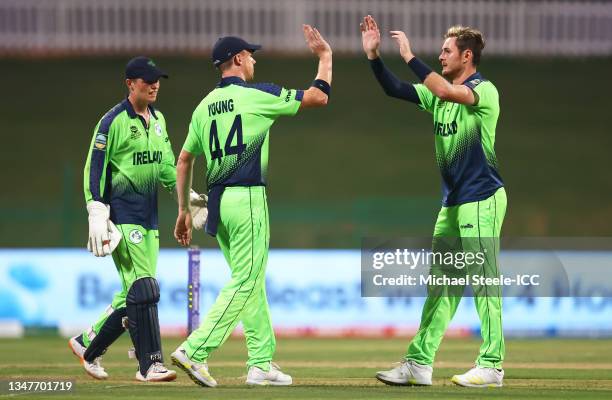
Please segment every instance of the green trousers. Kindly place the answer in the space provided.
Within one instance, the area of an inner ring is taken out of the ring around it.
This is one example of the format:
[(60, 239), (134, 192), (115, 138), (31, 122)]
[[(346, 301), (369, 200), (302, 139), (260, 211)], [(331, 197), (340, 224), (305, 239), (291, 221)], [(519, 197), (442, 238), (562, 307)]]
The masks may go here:
[[(500, 276), (497, 261), (499, 250), (499, 238), (507, 204), (506, 194), (503, 186), (490, 197), (481, 201), (467, 203), (451, 207), (442, 207), (437, 220), (434, 231), (433, 251), (444, 251), (443, 246), (453, 243), (454, 251), (475, 252), (481, 251), (485, 255), (483, 264), (462, 272), (493, 277)], [(405, 358), (424, 365), (432, 365), (438, 348), (449, 323), (453, 317), (461, 300), (463, 287), (430, 289), (423, 308), (419, 330), (409, 345)], [(476, 364), (483, 367), (502, 368), (505, 352), (505, 348), (502, 325), (502, 302), (499, 288), (488, 286), (473, 287), (474, 298), (481, 325), (482, 342)], [(432, 265), (430, 275), (441, 272), (438, 266)]]
[(220, 220), (216, 237), (231, 271), (231, 279), (223, 288), (199, 328), (193, 332), (182, 345), (190, 359), (197, 362), (204, 362), (214, 350), (221, 346), (230, 335), (238, 323), (242, 321), (248, 352), (248, 366), (256, 366), (268, 372), (275, 350), (276, 344), (267, 301), (265, 286), (265, 271), (267, 262), (269, 243), (269, 220), (265, 187), (227, 187), (222, 195), (220, 207)]
[(112, 302), (94, 324), (83, 333), (83, 341), (86, 347), (90, 344), (113, 311), (122, 308), (126, 308), (126, 298), (128, 291), (135, 280), (144, 277), (155, 277), (156, 273), (157, 260), (159, 249), (159, 235), (158, 230), (148, 230), (139, 225), (126, 224), (116, 225), (122, 234), (122, 240), (112, 254), (113, 260), (121, 281), (121, 290), (114, 295)]

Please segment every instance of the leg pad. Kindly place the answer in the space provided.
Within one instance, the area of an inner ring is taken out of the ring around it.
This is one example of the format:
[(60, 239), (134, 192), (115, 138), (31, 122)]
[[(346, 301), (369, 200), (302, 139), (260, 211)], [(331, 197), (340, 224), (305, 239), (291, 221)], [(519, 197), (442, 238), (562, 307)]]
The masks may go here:
[(127, 306), (128, 327), (131, 338), (134, 345), (139, 364), (141, 374), (145, 376), (150, 366), (156, 362), (163, 362), (161, 347), (161, 343), (157, 304), (160, 296), (159, 287), (158, 283), (155, 278), (149, 277), (145, 277), (137, 280), (133, 283), (128, 292), (126, 300)]
[(94, 359), (104, 354), (109, 346), (123, 334), (125, 330), (122, 324), (122, 320), (127, 314), (126, 308), (120, 308), (112, 311), (98, 333), (87, 348), (84, 354), (84, 359), (89, 362), (93, 362)]

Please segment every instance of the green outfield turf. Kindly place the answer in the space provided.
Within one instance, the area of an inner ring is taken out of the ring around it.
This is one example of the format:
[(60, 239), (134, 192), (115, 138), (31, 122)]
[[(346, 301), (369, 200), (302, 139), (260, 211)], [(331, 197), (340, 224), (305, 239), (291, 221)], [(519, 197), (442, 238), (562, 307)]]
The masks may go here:
[[(48, 378), (76, 379), (76, 391), (65, 398), (76, 399), (192, 399), (383, 399), (478, 399), (601, 399), (612, 398), (612, 340), (577, 339), (573, 340), (508, 340), (507, 351), (505, 387), (500, 389), (468, 389), (451, 385), (450, 377), (471, 367), (479, 345), (477, 340), (450, 339), (443, 342), (434, 371), (434, 386), (428, 388), (388, 387), (376, 381), (373, 376), (377, 370), (392, 367), (392, 363), (401, 359), (407, 340), (400, 339), (279, 339), (276, 359), (286, 372), (294, 376), (294, 386), (287, 388), (249, 388), (244, 383), (246, 372), (244, 365), (246, 351), (242, 339), (232, 339), (210, 359), (211, 372), (219, 382), (219, 388), (205, 389), (195, 385), (180, 371), (176, 382), (161, 384), (143, 384), (134, 381), (135, 363), (127, 358), (128, 336), (124, 337), (110, 349), (102, 361), (111, 377), (106, 381), (95, 381), (88, 377), (68, 348), (65, 339), (46, 336), (14, 340), (0, 339), (0, 380), (15, 378), (27, 379)], [(165, 339), (164, 345), (165, 358), (179, 344), (179, 339)], [(1, 394), (0, 398), (9, 398), (7, 394)], [(56, 395), (43, 397), (61, 398)], [(31, 398), (43, 398), (41, 394)]]

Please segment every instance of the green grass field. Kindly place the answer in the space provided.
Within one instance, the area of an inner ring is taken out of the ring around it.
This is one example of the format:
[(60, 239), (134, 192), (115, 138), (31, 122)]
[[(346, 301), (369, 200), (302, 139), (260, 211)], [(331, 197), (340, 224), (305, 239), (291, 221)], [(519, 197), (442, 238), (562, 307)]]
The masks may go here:
[[(205, 389), (195, 385), (181, 371), (176, 382), (160, 384), (144, 384), (134, 381), (135, 363), (127, 358), (128, 336), (124, 337), (110, 349), (102, 362), (111, 376), (107, 381), (95, 381), (87, 376), (68, 348), (66, 340), (58, 337), (34, 336), (23, 339), (0, 339), (0, 380), (15, 378), (60, 378), (77, 380), (74, 394), (65, 397), (72, 399), (145, 399), (156, 398), (183, 399), (194, 398), (217, 399), (392, 399), (398, 398), (441, 399), (474, 399), (478, 398), (509, 399), (612, 399), (612, 340), (595, 340), (589, 339), (507, 340), (507, 351), (505, 388), (497, 389), (468, 389), (451, 385), (450, 377), (471, 367), (479, 345), (475, 339), (449, 339), (444, 341), (440, 349), (434, 373), (434, 386), (429, 388), (387, 387), (372, 377), (377, 370), (391, 367), (393, 362), (400, 359), (407, 343), (405, 339), (278, 339), (276, 359), (283, 369), (294, 377), (294, 386), (286, 388), (251, 388), (244, 385), (246, 351), (242, 339), (230, 339), (210, 360), (211, 372), (219, 382), (219, 388)], [(164, 339), (165, 358), (179, 343), (179, 339)], [(57, 395), (31, 395), (32, 398), (61, 398)], [(10, 398), (6, 393), (1, 393), (0, 398)], [(28, 398), (19, 394), (18, 398)]]

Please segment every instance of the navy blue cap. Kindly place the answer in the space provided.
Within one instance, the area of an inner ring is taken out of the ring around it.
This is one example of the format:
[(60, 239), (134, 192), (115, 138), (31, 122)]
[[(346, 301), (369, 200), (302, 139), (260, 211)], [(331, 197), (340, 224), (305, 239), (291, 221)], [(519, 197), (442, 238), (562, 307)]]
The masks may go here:
[(148, 83), (153, 83), (158, 81), (161, 77), (168, 78), (168, 75), (157, 67), (153, 60), (144, 56), (140, 56), (132, 59), (127, 63), (125, 73), (126, 79), (134, 79), (141, 78)]
[(227, 61), (240, 52), (244, 50), (247, 50), (251, 52), (261, 49), (261, 45), (251, 44), (238, 37), (232, 36), (226, 36), (218, 39), (213, 48), (212, 53), (212, 58), (213, 64), (217, 67)]

